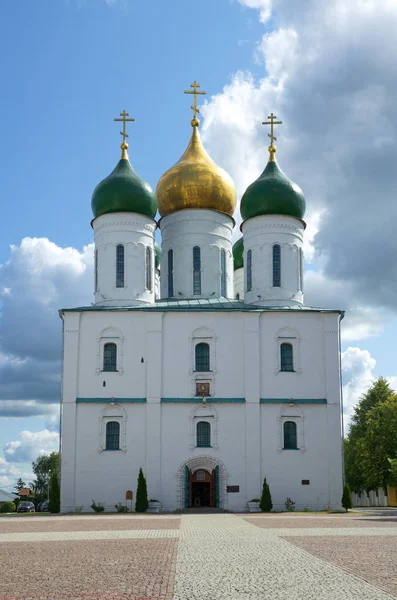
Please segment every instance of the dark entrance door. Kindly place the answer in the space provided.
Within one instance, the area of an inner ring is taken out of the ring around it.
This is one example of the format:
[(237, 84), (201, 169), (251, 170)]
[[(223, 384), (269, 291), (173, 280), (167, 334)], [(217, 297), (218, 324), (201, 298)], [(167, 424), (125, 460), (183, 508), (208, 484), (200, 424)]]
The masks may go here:
[(200, 469), (191, 475), (191, 501), (190, 506), (193, 508), (210, 507), (214, 506), (213, 500), (212, 479), (213, 479), (212, 474), (204, 470)]

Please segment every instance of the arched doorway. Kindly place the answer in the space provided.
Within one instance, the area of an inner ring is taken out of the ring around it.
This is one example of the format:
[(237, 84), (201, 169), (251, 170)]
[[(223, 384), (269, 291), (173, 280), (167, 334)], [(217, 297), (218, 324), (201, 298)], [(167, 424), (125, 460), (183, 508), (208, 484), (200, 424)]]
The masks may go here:
[(178, 471), (178, 508), (226, 508), (226, 488), (227, 472), (222, 462), (215, 458), (202, 456), (187, 461), (182, 464)]

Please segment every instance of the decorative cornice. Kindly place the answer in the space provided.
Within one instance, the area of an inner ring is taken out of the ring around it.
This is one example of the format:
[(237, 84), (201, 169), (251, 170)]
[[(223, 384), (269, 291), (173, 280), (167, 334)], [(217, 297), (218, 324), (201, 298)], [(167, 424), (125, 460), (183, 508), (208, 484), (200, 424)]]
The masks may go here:
[[(161, 403), (192, 403), (203, 404), (203, 398), (199, 396), (198, 397), (182, 398), (161, 398)], [(206, 403), (245, 403), (245, 398), (217, 398), (205, 397)]]
[(88, 398), (76, 397), (76, 403), (110, 403), (114, 402), (114, 404), (125, 403), (146, 403), (146, 398)]
[(260, 398), (260, 403), (278, 403), (289, 404), (292, 406), (295, 404), (302, 404), (306, 403), (317, 404), (327, 404), (327, 399), (323, 398), (319, 399), (297, 399), (293, 398), (293, 400), (284, 398), (280, 399), (272, 398)]

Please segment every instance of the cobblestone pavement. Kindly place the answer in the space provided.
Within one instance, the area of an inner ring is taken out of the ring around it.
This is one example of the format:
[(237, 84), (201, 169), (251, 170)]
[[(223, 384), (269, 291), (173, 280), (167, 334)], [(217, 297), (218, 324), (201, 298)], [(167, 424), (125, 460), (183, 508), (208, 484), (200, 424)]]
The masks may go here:
[(0, 518), (0, 600), (263, 600), (397, 600), (397, 577), (393, 552), (397, 534), (397, 518), (385, 518), (362, 515), (268, 515), (197, 514), (180, 516), (170, 515), (85, 515), (66, 517), (14, 517)]

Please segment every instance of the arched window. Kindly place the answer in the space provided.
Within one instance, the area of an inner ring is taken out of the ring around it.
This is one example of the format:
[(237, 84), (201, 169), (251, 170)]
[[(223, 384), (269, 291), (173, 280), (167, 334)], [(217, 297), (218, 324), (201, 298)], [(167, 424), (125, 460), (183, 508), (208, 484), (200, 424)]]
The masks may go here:
[(273, 247), (273, 287), (281, 287), (281, 250), (280, 245), (276, 244)]
[(96, 248), (95, 253), (95, 292), (99, 291), (98, 290), (98, 251)]
[(197, 447), (211, 447), (211, 428), (210, 423), (202, 421), (197, 423), (196, 430), (196, 436), (197, 438), (196, 443)]
[(221, 297), (226, 297), (226, 283), (227, 279), (226, 266), (226, 253), (224, 249), (222, 249), (221, 252)]
[(147, 245), (146, 250), (146, 288), (150, 291), (154, 290), (153, 289), (153, 276), (152, 269), (153, 271), (152, 260), (152, 253), (151, 249)]
[(116, 421), (111, 421), (106, 424), (106, 447), (105, 445), (106, 450), (120, 450), (120, 423)]
[(124, 247), (121, 243), (116, 246), (116, 288), (124, 288)]
[(303, 253), (302, 249), (299, 249), (299, 290), (302, 291), (303, 291)]
[(283, 371), (290, 371), (288, 372), (294, 371), (293, 358), (293, 347), (291, 343), (282, 343), (280, 347), (280, 370)]
[(246, 282), (247, 288), (247, 292), (251, 291), (252, 289), (252, 251), (250, 248), (247, 253), (247, 278)]
[(195, 347), (195, 371), (203, 372), (206, 371), (210, 371), (210, 348), (208, 343), (198, 343)]
[(283, 426), (284, 442), (283, 449), (298, 449), (297, 444), (297, 426), (295, 422), (290, 421), (286, 421)]
[(106, 343), (104, 346), (103, 370), (103, 371), (112, 372), (117, 371), (117, 345), (114, 343)]
[(201, 295), (201, 252), (200, 247), (196, 246), (193, 249), (193, 295)]
[(174, 296), (173, 283), (173, 250), (169, 248), (168, 253), (168, 297), (170, 298)]

